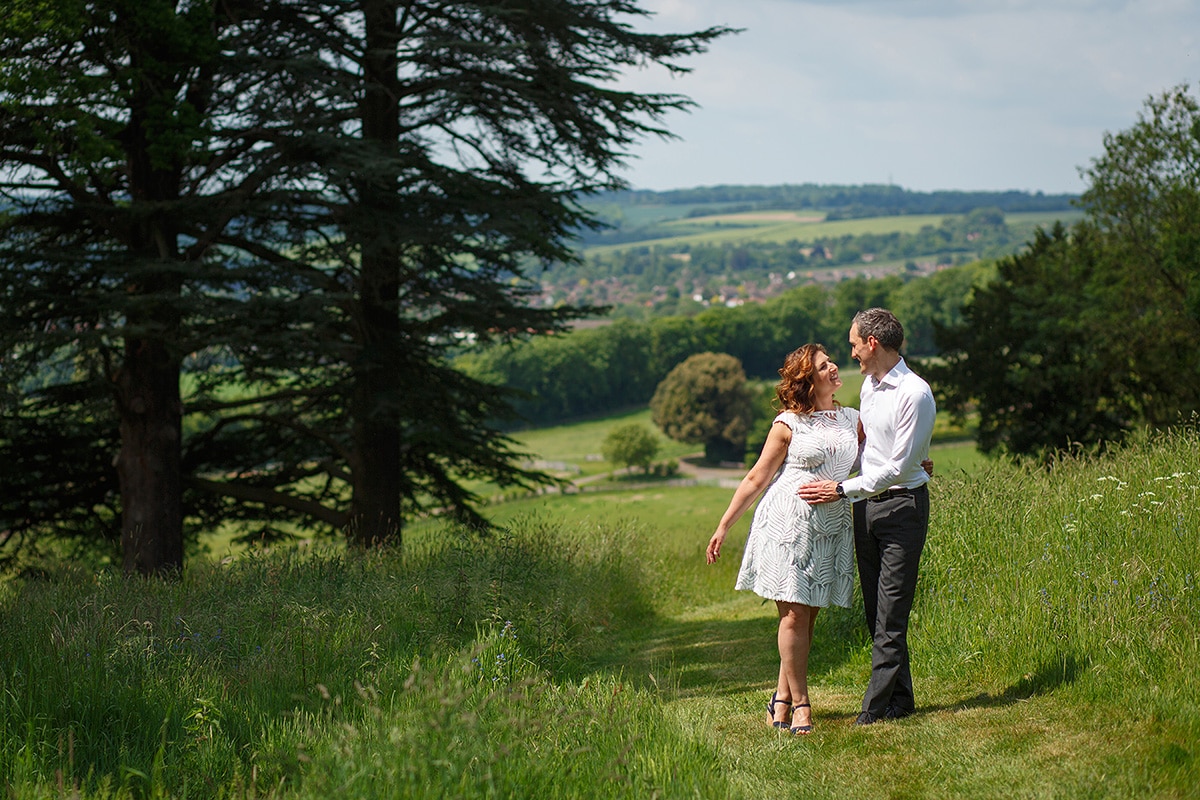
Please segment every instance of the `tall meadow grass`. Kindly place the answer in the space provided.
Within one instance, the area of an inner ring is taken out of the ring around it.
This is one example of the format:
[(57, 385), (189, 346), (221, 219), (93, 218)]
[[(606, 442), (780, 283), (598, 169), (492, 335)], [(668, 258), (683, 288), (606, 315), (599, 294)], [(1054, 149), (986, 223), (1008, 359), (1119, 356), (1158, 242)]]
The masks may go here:
[[(741, 543), (731, 536), (726, 557), (715, 567), (704, 566), (703, 547), (732, 491), (702, 486), (544, 497), (496, 508), (503, 526), (488, 535), (436, 525), (409, 531), (403, 550), (276, 549), (193, 566), (177, 581), (130, 579), (72, 569), (0, 583), (0, 782), (10, 797), (753, 797), (792, 790), (812, 797), (1187, 797), (1200, 783), (1200, 685), (1191, 670), (1200, 658), (1200, 550), (1200, 432), (1183, 428), (1146, 437), (1105, 456), (1065, 456), (1048, 469), (1002, 461), (972, 472), (934, 478), (931, 526), (910, 634), (919, 714), (863, 732), (848, 726), (870, 666), (861, 608), (821, 614), (811, 671), (819, 735), (802, 740), (780, 735), (763, 721), (762, 705), (774, 682), (773, 609), (731, 589)], [(889, 781), (877, 781), (879, 764), (889, 764)]]
[(511, 796), (516, 786), (578, 785), (573, 796), (630, 796), (643, 790), (689, 795), (721, 783), (703, 770), (677, 774), (678, 755), (701, 747), (662, 723), (662, 708), (616, 678), (571, 679), (601, 644), (604, 631), (638, 624), (649, 612), (642, 574), (630, 548), (640, 537), (616, 525), (567, 535), (530, 516), (488, 536), (452, 529), (408, 548), (357, 553), (283, 550), (189, 569), (179, 582), (86, 575), (64, 567), (59, 575), (6, 585), (0, 617), (0, 775), (11, 797), (39, 797), (72, 790), (91, 797), (329, 796), (336, 790), (363, 796)]
[(994, 681), (1025, 674), (1037, 685), (1088, 674), (1092, 682), (1122, 692), (1130, 685), (1187, 689), (1195, 703), (1195, 688), (1177, 680), (1181, 665), (1200, 661), (1200, 597), (1195, 586), (1200, 569), (1200, 460), (1195, 429), (1156, 434), (1105, 458), (1065, 457), (1050, 470), (1001, 462), (969, 479), (951, 479), (934, 484), (932, 529), (922, 570), (923, 591), (919, 604), (919, 635), (943, 675), (974, 675)]

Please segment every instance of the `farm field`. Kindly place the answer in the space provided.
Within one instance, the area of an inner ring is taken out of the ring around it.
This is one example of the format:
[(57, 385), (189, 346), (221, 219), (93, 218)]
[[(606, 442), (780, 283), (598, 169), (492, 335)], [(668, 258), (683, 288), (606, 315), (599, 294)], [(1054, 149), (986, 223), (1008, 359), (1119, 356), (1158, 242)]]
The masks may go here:
[[(891, 216), (825, 221), (822, 213), (784, 211), (763, 211), (663, 220), (654, 227), (654, 239), (590, 247), (584, 250), (584, 256), (607, 255), (634, 247), (650, 245), (671, 248), (704, 244), (720, 244), (744, 242), (767, 242), (782, 244), (793, 241), (804, 243), (817, 239), (868, 234), (917, 233), (925, 226), (937, 226), (949, 215), (937, 214)], [(1009, 224), (1031, 234), (1034, 226), (1050, 226), (1058, 219), (1068, 223), (1082, 217), (1081, 211), (1023, 212), (1005, 215)]]

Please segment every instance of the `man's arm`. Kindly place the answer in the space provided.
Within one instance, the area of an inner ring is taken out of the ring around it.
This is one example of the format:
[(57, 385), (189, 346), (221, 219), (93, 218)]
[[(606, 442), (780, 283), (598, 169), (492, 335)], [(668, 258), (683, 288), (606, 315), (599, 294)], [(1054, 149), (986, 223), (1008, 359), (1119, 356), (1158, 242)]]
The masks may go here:
[[(926, 457), (936, 414), (936, 408), (932, 395), (924, 391), (914, 395), (900, 398), (895, 409), (896, 421), (892, 450), (883, 464), (865, 470), (859, 475), (841, 482), (845, 497), (856, 500), (872, 496), (892, 486), (913, 467), (920, 465)], [(818, 481), (800, 487), (797, 494), (808, 503), (831, 502), (842, 498), (837, 492), (838, 481)]]

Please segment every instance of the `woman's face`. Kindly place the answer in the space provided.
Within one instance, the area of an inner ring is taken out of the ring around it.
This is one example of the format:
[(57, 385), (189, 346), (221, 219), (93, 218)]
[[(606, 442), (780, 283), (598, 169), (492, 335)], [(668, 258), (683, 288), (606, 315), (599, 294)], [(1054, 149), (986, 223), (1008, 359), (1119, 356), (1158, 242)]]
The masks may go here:
[(843, 382), (840, 378), (837, 365), (824, 352), (818, 352), (813, 360), (814, 369), (813, 378), (814, 393), (819, 396), (832, 396), (835, 391), (842, 386)]

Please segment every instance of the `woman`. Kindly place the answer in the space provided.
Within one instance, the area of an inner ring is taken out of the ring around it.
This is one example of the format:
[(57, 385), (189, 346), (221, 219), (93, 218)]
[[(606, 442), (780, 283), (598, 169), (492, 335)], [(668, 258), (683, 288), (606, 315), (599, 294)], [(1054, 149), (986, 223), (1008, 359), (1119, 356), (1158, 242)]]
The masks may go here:
[(709, 565), (716, 561), (729, 530), (760, 495), (764, 497), (755, 512), (736, 586), (776, 602), (779, 615), (778, 642), (780, 666), (776, 691), (766, 706), (772, 725), (798, 735), (811, 733), (813, 726), (807, 679), (807, 664), (817, 611), (828, 604), (850, 607), (854, 582), (851, 505), (845, 500), (811, 506), (796, 495), (797, 486), (815, 480), (844, 480), (857, 462), (861, 433), (857, 410), (839, 406), (833, 395), (842, 384), (837, 368), (820, 344), (806, 344), (786, 356), (773, 405), (778, 412), (758, 461), (742, 480), (709, 543), (706, 554)]

